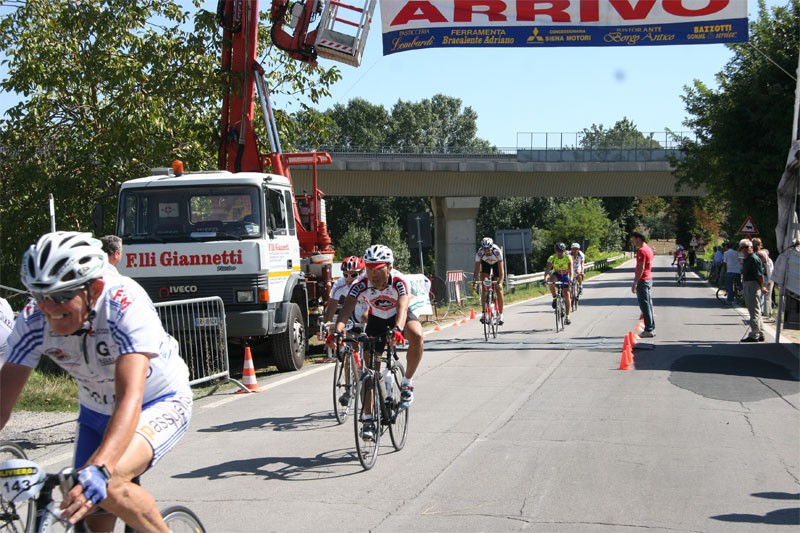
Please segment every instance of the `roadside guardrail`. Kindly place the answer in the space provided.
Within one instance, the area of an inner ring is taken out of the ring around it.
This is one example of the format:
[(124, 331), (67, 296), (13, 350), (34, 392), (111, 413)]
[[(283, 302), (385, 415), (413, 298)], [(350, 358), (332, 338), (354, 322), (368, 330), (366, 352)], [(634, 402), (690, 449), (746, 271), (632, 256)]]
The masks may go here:
[[(532, 283), (543, 284), (545, 271), (521, 275), (508, 274), (507, 278), (507, 286), (513, 290), (517, 286), (530, 284)], [(586, 263), (584, 267), (586, 271), (603, 268), (609, 263), (626, 257), (624, 254), (588, 263)]]

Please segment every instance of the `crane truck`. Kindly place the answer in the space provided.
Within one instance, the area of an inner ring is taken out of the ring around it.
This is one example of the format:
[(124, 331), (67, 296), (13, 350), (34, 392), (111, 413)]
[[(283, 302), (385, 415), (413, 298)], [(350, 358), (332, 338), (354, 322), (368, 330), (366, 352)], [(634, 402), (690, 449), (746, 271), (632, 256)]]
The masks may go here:
[[(225, 306), (227, 337), (232, 341), (245, 341), (256, 347), (265, 345), (280, 372), (302, 368), (309, 334), (320, 314), (330, 283), (333, 252), (326, 225), (323, 193), (317, 187), (317, 166), (332, 162), (329, 153), (283, 153), (263, 69), (256, 59), (259, 12), (257, 0), (229, 0), (219, 2), (217, 20), (223, 28), (222, 68), (230, 82), (222, 103), (221, 139), (217, 171), (185, 172), (179, 161), (170, 168), (120, 184), (115, 233), (123, 239), (123, 257), (117, 267), (121, 273), (137, 280), (156, 303), (191, 298), (219, 296)], [(295, 59), (314, 64), (319, 56), (359, 66), (376, 0), (362, 0), (358, 5), (311, 0), (289, 4), (287, 0), (272, 0), (271, 9), (273, 42)], [(313, 192), (299, 195), (293, 189), (289, 167), (303, 165), (313, 168)], [(253, 125), (256, 90), (266, 126), (271, 153), (262, 155)], [(318, 19), (319, 25), (311, 32), (310, 25)]]

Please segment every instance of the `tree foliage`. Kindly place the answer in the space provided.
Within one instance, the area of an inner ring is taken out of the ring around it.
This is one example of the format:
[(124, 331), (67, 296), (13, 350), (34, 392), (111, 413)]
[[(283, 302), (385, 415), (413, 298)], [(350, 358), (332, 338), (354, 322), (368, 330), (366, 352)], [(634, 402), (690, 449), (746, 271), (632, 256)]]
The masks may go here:
[(750, 23), (750, 43), (732, 44), (733, 57), (717, 75), (718, 89), (713, 89), (698, 81), (684, 88), (683, 100), (690, 117), (685, 124), (695, 132), (698, 141), (684, 141), (686, 159), (677, 163), (678, 184), (705, 188), (709, 194), (708, 198), (715, 209), (706, 209), (714, 216), (715, 211), (725, 213), (720, 232), (734, 239), (736, 232), (747, 216), (752, 216), (766, 247), (775, 249), (775, 235), (773, 229), (777, 222), (776, 188), (784, 168), (787, 152), (794, 135), (791, 131), (795, 81), (791, 74), (796, 71), (799, 45), (798, 26), (800, 22), (800, 0), (789, 0), (786, 6), (767, 10), (763, 0), (759, 0), (759, 17)]
[[(16, 286), (18, 264), (23, 250), (41, 234), (50, 230), (47, 195), (54, 194), (57, 230), (90, 230), (91, 201), (104, 195), (107, 212), (113, 212), (115, 183), (148, 174), (150, 168), (168, 166), (173, 159), (182, 159), (187, 169), (216, 168), (222, 86), (220, 67), (221, 35), (213, 13), (200, 9), (196, 0), (191, 11), (185, 11), (176, 0), (50, 0), (46, 2), (9, 2), (0, 18), (0, 52), (7, 57), (7, 76), (0, 83), (3, 90), (20, 94), (23, 101), (9, 110), (0, 123), (0, 277), (0, 283)], [(337, 69), (324, 70), (301, 65), (271, 48), (264, 56), (273, 94), (286, 99), (306, 95), (312, 102), (327, 94), (327, 87), (339, 77)], [(291, 138), (287, 115), (278, 114), (281, 133)], [(262, 43), (269, 37), (263, 24), (259, 35)]]
[(594, 124), (590, 127), (582, 130), (582, 136), (579, 142), (581, 147), (588, 150), (629, 149), (651, 149), (660, 148), (661, 144), (654, 138), (654, 133), (646, 135), (639, 131), (636, 125), (626, 117), (616, 122), (612, 128), (606, 130), (602, 124), (598, 125)]

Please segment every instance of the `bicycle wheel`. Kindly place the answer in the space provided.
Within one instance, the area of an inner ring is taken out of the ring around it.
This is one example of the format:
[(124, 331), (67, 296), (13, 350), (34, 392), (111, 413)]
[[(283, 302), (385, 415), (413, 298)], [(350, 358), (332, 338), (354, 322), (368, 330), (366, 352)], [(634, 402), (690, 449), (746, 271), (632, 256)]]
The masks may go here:
[(389, 427), (390, 437), (395, 450), (400, 451), (404, 446), (406, 441), (408, 429), (410, 407), (406, 408), (400, 408), (400, 389), (405, 373), (404, 368), (399, 361), (395, 361), (392, 368), (392, 384), (394, 392), (393, 397), (388, 403), (391, 418), (389, 419), (390, 425)]
[[(6, 500), (0, 495), (0, 532), (24, 532), (31, 528), (35, 515), (35, 503), (34, 499), (30, 499), (23, 502), (12, 502)], [(25, 452), (17, 445), (9, 442), (7, 443), (0, 443), (0, 462), (13, 459), (27, 459)]]
[(561, 297), (559, 303), (560, 311), (560, 315), (561, 329), (563, 330), (565, 329), (566, 307), (565, 300)]
[(349, 347), (342, 349), (337, 357), (335, 365), (333, 381), (333, 402), (335, 415), (338, 423), (343, 424), (349, 415), (354, 400), (354, 396), (352, 390), (357, 380), (357, 375), (355, 371), (355, 362), (352, 351)]
[(488, 341), (490, 333), (491, 309), (489, 305), (489, 295), (487, 294), (486, 304), (483, 309), (483, 313), (482, 317), (484, 333), (485, 340)]
[(197, 533), (205, 533), (205, 529), (196, 514), (189, 509), (183, 506), (172, 506), (162, 511), (161, 515), (169, 529), (174, 533), (186, 533), (190, 532)]
[(727, 291), (723, 286), (722, 288), (718, 288), (716, 292), (716, 296), (719, 301), (723, 303), (727, 301)]
[(497, 308), (497, 301), (495, 296), (493, 292), (492, 299), (490, 306), (491, 316), (490, 323), (490, 328), (493, 338), (496, 338), (499, 326), (499, 312)]
[(573, 313), (577, 310), (579, 297), (578, 294), (578, 287), (576, 283), (571, 286), (571, 310)]
[(561, 311), (560, 298), (557, 298), (556, 303), (555, 313), (556, 327), (556, 332), (559, 332), (561, 325), (561, 320), (560, 315)]
[[(381, 432), (380, 421), (379, 395), (372, 372), (366, 372), (358, 382), (354, 400), (354, 427), (356, 448), (359, 460), (365, 470), (370, 470), (377, 460)], [(362, 439), (362, 433), (365, 423), (365, 417), (368, 413), (372, 415), (373, 433), (371, 439)], [(366, 397), (372, 397), (371, 408), (368, 412), (364, 406)]]

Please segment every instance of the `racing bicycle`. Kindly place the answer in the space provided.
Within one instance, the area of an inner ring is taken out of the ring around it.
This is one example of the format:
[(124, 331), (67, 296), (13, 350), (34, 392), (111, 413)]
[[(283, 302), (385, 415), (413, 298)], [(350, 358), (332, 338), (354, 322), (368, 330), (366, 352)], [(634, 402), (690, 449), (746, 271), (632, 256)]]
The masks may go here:
[[(60, 502), (54, 498), (54, 492), (57, 487), (61, 487), (61, 493), (65, 494), (77, 481), (77, 470), (68, 467), (55, 474), (48, 474), (36, 463), (27, 459), (24, 452), (17, 446), (9, 443), (1, 443), (0, 448), (0, 532), (29, 533), (49, 533), (57, 531), (67, 533), (85, 530), (80, 522), (74, 526), (61, 519)], [(205, 529), (196, 515), (185, 506), (171, 506), (161, 512), (166, 525), (175, 533), (184, 532), (205, 533)], [(126, 533), (135, 531), (126, 524), (125, 529)]]
[(565, 329), (566, 309), (566, 304), (563, 295), (563, 289), (567, 287), (569, 283), (560, 281), (554, 282), (549, 282), (548, 280), (547, 284), (556, 286), (556, 307), (554, 312), (556, 321), (556, 332)]
[[(401, 403), (400, 392), (405, 370), (398, 357), (395, 347), (389, 345), (389, 339), (394, 333), (390, 331), (384, 336), (375, 336), (347, 334), (340, 340), (345, 343), (349, 341), (358, 343), (363, 359), (354, 396), (354, 427), (355, 441), (358, 458), (363, 468), (367, 471), (373, 467), (377, 459), (381, 436), (388, 430), (394, 449), (400, 451), (404, 446), (407, 438), (409, 421), (409, 407)], [(364, 427), (372, 424), (372, 432), (365, 432)], [(388, 344), (386, 350), (382, 351), (378, 347), (384, 343)], [(385, 368), (381, 373), (381, 362), (385, 362)]]
[(497, 303), (496, 288), (497, 281), (486, 279), (481, 281), (486, 293), (486, 301), (483, 308), (482, 323), (483, 321), (485, 340), (489, 340), (490, 335), (496, 339), (499, 326), (499, 312)]
[(574, 312), (577, 310), (580, 296), (580, 286), (576, 280), (572, 280), (570, 285), (571, 303), (571, 311)]
[[(741, 274), (737, 274), (733, 279), (733, 299), (738, 305), (743, 306), (745, 305), (743, 291), (743, 283)], [(723, 303), (727, 303), (727, 290), (724, 283), (716, 292), (716, 296), (719, 301)]]
[(676, 281), (677, 285), (681, 286), (681, 285), (685, 286), (686, 280), (686, 264), (687, 263), (683, 262), (678, 263), (678, 268), (676, 272)]
[[(335, 416), (339, 424), (343, 424), (347, 419), (352, 409), (355, 396), (354, 392), (358, 379), (358, 370), (361, 366), (360, 355), (357, 342), (345, 342), (337, 343), (335, 353), (335, 363), (333, 379), (333, 403)], [(346, 326), (346, 331), (360, 332), (363, 326), (349, 321)], [(326, 323), (323, 331), (331, 331), (336, 323)]]

